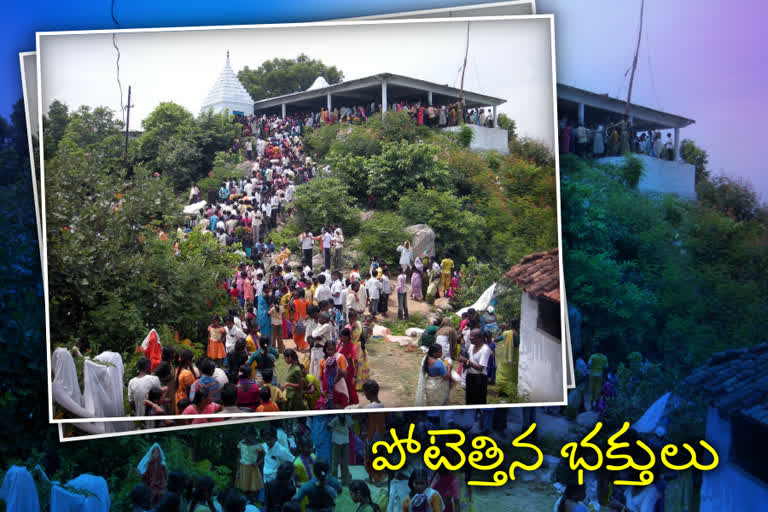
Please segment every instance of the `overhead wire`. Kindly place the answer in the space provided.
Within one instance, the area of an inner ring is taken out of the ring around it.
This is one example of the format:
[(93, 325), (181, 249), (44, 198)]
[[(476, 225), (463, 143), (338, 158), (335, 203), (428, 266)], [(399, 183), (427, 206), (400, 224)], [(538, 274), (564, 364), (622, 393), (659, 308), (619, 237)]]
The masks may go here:
[[(125, 122), (126, 111), (123, 99), (123, 91), (120, 76), (120, 59), (121, 55), (119, 46), (117, 44), (117, 35), (114, 31), (112, 34), (112, 44), (116, 52), (116, 80), (118, 85), (120, 96), (120, 108), (124, 124)], [(115, 15), (115, 0), (111, 0), (111, 4), (110, 15), (115, 25), (119, 30), (120, 25)]]

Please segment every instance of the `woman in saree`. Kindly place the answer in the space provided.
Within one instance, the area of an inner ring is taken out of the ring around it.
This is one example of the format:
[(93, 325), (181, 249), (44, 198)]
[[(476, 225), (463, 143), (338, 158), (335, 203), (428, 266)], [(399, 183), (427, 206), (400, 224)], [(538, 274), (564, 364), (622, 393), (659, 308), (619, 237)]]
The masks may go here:
[(258, 296), (257, 313), (257, 320), (261, 336), (265, 336), (269, 337), (271, 332), (270, 319), (268, 311), (271, 297), (270, 293), (271, 291), (269, 285), (265, 285), (262, 290), (262, 293)]
[(280, 300), (280, 308), (283, 313), (282, 334), (282, 339), (292, 338), (292, 327), (290, 307), (289, 308), (292, 296), (290, 289), (286, 286), (284, 286)]
[(416, 397), (415, 406), (443, 406), (448, 403), (450, 395), (451, 367), (449, 363), (442, 359), (443, 355), (442, 347), (439, 344), (435, 343), (429, 346), (427, 353), (422, 361)]
[(354, 342), (351, 335), (351, 331), (349, 325), (341, 330), (337, 347), (338, 352), (346, 359), (348, 366), (344, 379), (345, 379), (349, 398), (349, 404), (352, 405), (359, 403), (356, 387), (357, 376), (359, 363), (359, 357), (361, 350), (359, 344)]
[(414, 257), (414, 270), (411, 276), (411, 298), (414, 300), (423, 300), (423, 277), (424, 266), (420, 257)]
[(348, 364), (346, 358), (341, 354), (336, 352), (336, 346), (332, 341), (326, 342), (324, 349), (326, 356), (320, 363), (320, 377), (322, 389), (326, 398), (324, 408), (329, 409), (344, 409), (349, 403), (349, 393), (346, 379), (345, 379), (348, 369)]
[(362, 391), (362, 386), (364, 382), (370, 378), (370, 370), (365, 347), (361, 343), (363, 330), (361, 322), (358, 320), (359, 316), (356, 311), (350, 311), (349, 316), (349, 322), (346, 327), (349, 331), (352, 344), (356, 347), (356, 356), (354, 360), (354, 376), (355, 390)]

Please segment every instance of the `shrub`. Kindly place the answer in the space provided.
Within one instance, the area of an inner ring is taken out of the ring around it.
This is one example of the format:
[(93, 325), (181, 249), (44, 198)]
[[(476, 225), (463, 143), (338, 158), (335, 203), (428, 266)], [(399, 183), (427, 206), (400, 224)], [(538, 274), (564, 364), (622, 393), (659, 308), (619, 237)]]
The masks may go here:
[(394, 262), (397, 255), (396, 248), (410, 237), (405, 229), (406, 223), (405, 219), (399, 215), (389, 212), (379, 211), (374, 214), (372, 218), (363, 224), (360, 231), (360, 252), (367, 257), (382, 257), (386, 261)]
[(457, 134), (457, 138), (460, 145), (465, 148), (469, 148), (474, 137), (474, 132), (472, 128), (467, 125), (462, 125)]
[(340, 128), (338, 124), (325, 125), (312, 129), (305, 129), (304, 144), (307, 151), (317, 161), (323, 160), (329, 151), (334, 140)]
[(630, 152), (625, 155), (625, 162), (619, 169), (619, 173), (620, 181), (626, 186), (633, 189), (636, 189), (643, 174), (643, 166), (642, 161), (634, 156)]
[(298, 223), (304, 228), (319, 232), (319, 228), (323, 225), (340, 225), (344, 231), (345, 236), (353, 236), (360, 230), (360, 222), (359, 211), (350, 205), (353, 200), (349, 193), (347, 186), (338, 178), (331, 176), (312, 180), (297, 187), (294, 199)]

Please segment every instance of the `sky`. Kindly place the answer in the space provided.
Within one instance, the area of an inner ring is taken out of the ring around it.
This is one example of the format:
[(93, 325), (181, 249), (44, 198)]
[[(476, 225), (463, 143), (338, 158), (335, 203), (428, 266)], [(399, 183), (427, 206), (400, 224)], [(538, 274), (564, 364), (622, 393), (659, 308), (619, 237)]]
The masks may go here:
[[(203, 101), (225, 63), (226, 51), (230, 51), (232, 68), (236, 71), (246, 66), (254, 68), (271, 58), (293, 58), (302, 53), (343, 70), (347, 80), (388, 72), (457, 87), (465, 49), (466, 22), (447, 20), (439, 22), (371, 22), (346, 25), (120, 33), (117, 37), (120, 54), (120, 78), (126, 95), (129, 83), (132, 87), (131, 127), (135, 128), (163, 101), (174, 101), (197, 115)], [(519, 133), (543, 141), (550, 149), (555, 147), (555, 114), (551, 35), (551, 17), (471, 22), (468, 62), (464, 85), (466, 90), (506, 99), (498, 109), (516, 120)], [(55, 98), (73, 109), (80, 105), (107, 106), (120, 113), (120, 96), (116, 78), (116, 61), (111, 34), (41, 35), (38, 54), (41, 71), (42, 105), (45, 112)], [(505, 66), (498, 66), (498, 55), (505, 55)]]
[[(710, 169), (752, 181), (764, 201), (768, 199), (768, 182), (761, 153), (763, 129), (762, 122), (768, 115), (768, 102), (764, 101), (768, 75), (764, 68), (768, 46), (768, 32), (764, 28), (768, 5), (764, 0), (745, 0), (737, 3), (720, 0), (646, 0), (646, 23), (632, 101), (695, 119), (697, 123), (682, 130), (682, 135), (692, 139), (710, 153)], [(630, 65), (637, 34), (640, 0), (537, 0), (537, 13), (555, 13), (558, 81), (602, 93), (627, 95), (624, 74)], [(229, 0), (226, 10), (212, 0), (165, 1), (134, 0), (129, 3), (116, 0), (116, 14), (123, 27), (181, 26), (286, 22), (344, 18), (410, 9), (424, 9), (483, 2), (454, 0), (285, 0), (278, 2), (263, 0)], [(9, 116), (13, 104), (21, 97), (18, 52), (35, 50), (35, 30), (112, 29), (108, 1), (76, 0), (66, 3), (42, 0), (36, 3), (2, 2), (0, 15), (0, 73), (6, 79), (0, 91), (0, 115)]]

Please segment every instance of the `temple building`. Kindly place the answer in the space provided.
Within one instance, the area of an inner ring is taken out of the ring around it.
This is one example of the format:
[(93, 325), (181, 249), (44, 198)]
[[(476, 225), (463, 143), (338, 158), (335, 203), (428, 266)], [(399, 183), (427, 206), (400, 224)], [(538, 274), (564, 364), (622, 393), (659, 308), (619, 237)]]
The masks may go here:
[(233, 114), (249, 116), (253, 114), (253, 100), (232, 69), (230, 62), (229, 50), (227, 52), (226, 64), (210, 90), (202, 105), (201, 111), (206, 111), (211, 109), (217, 113), (228, 111)]

